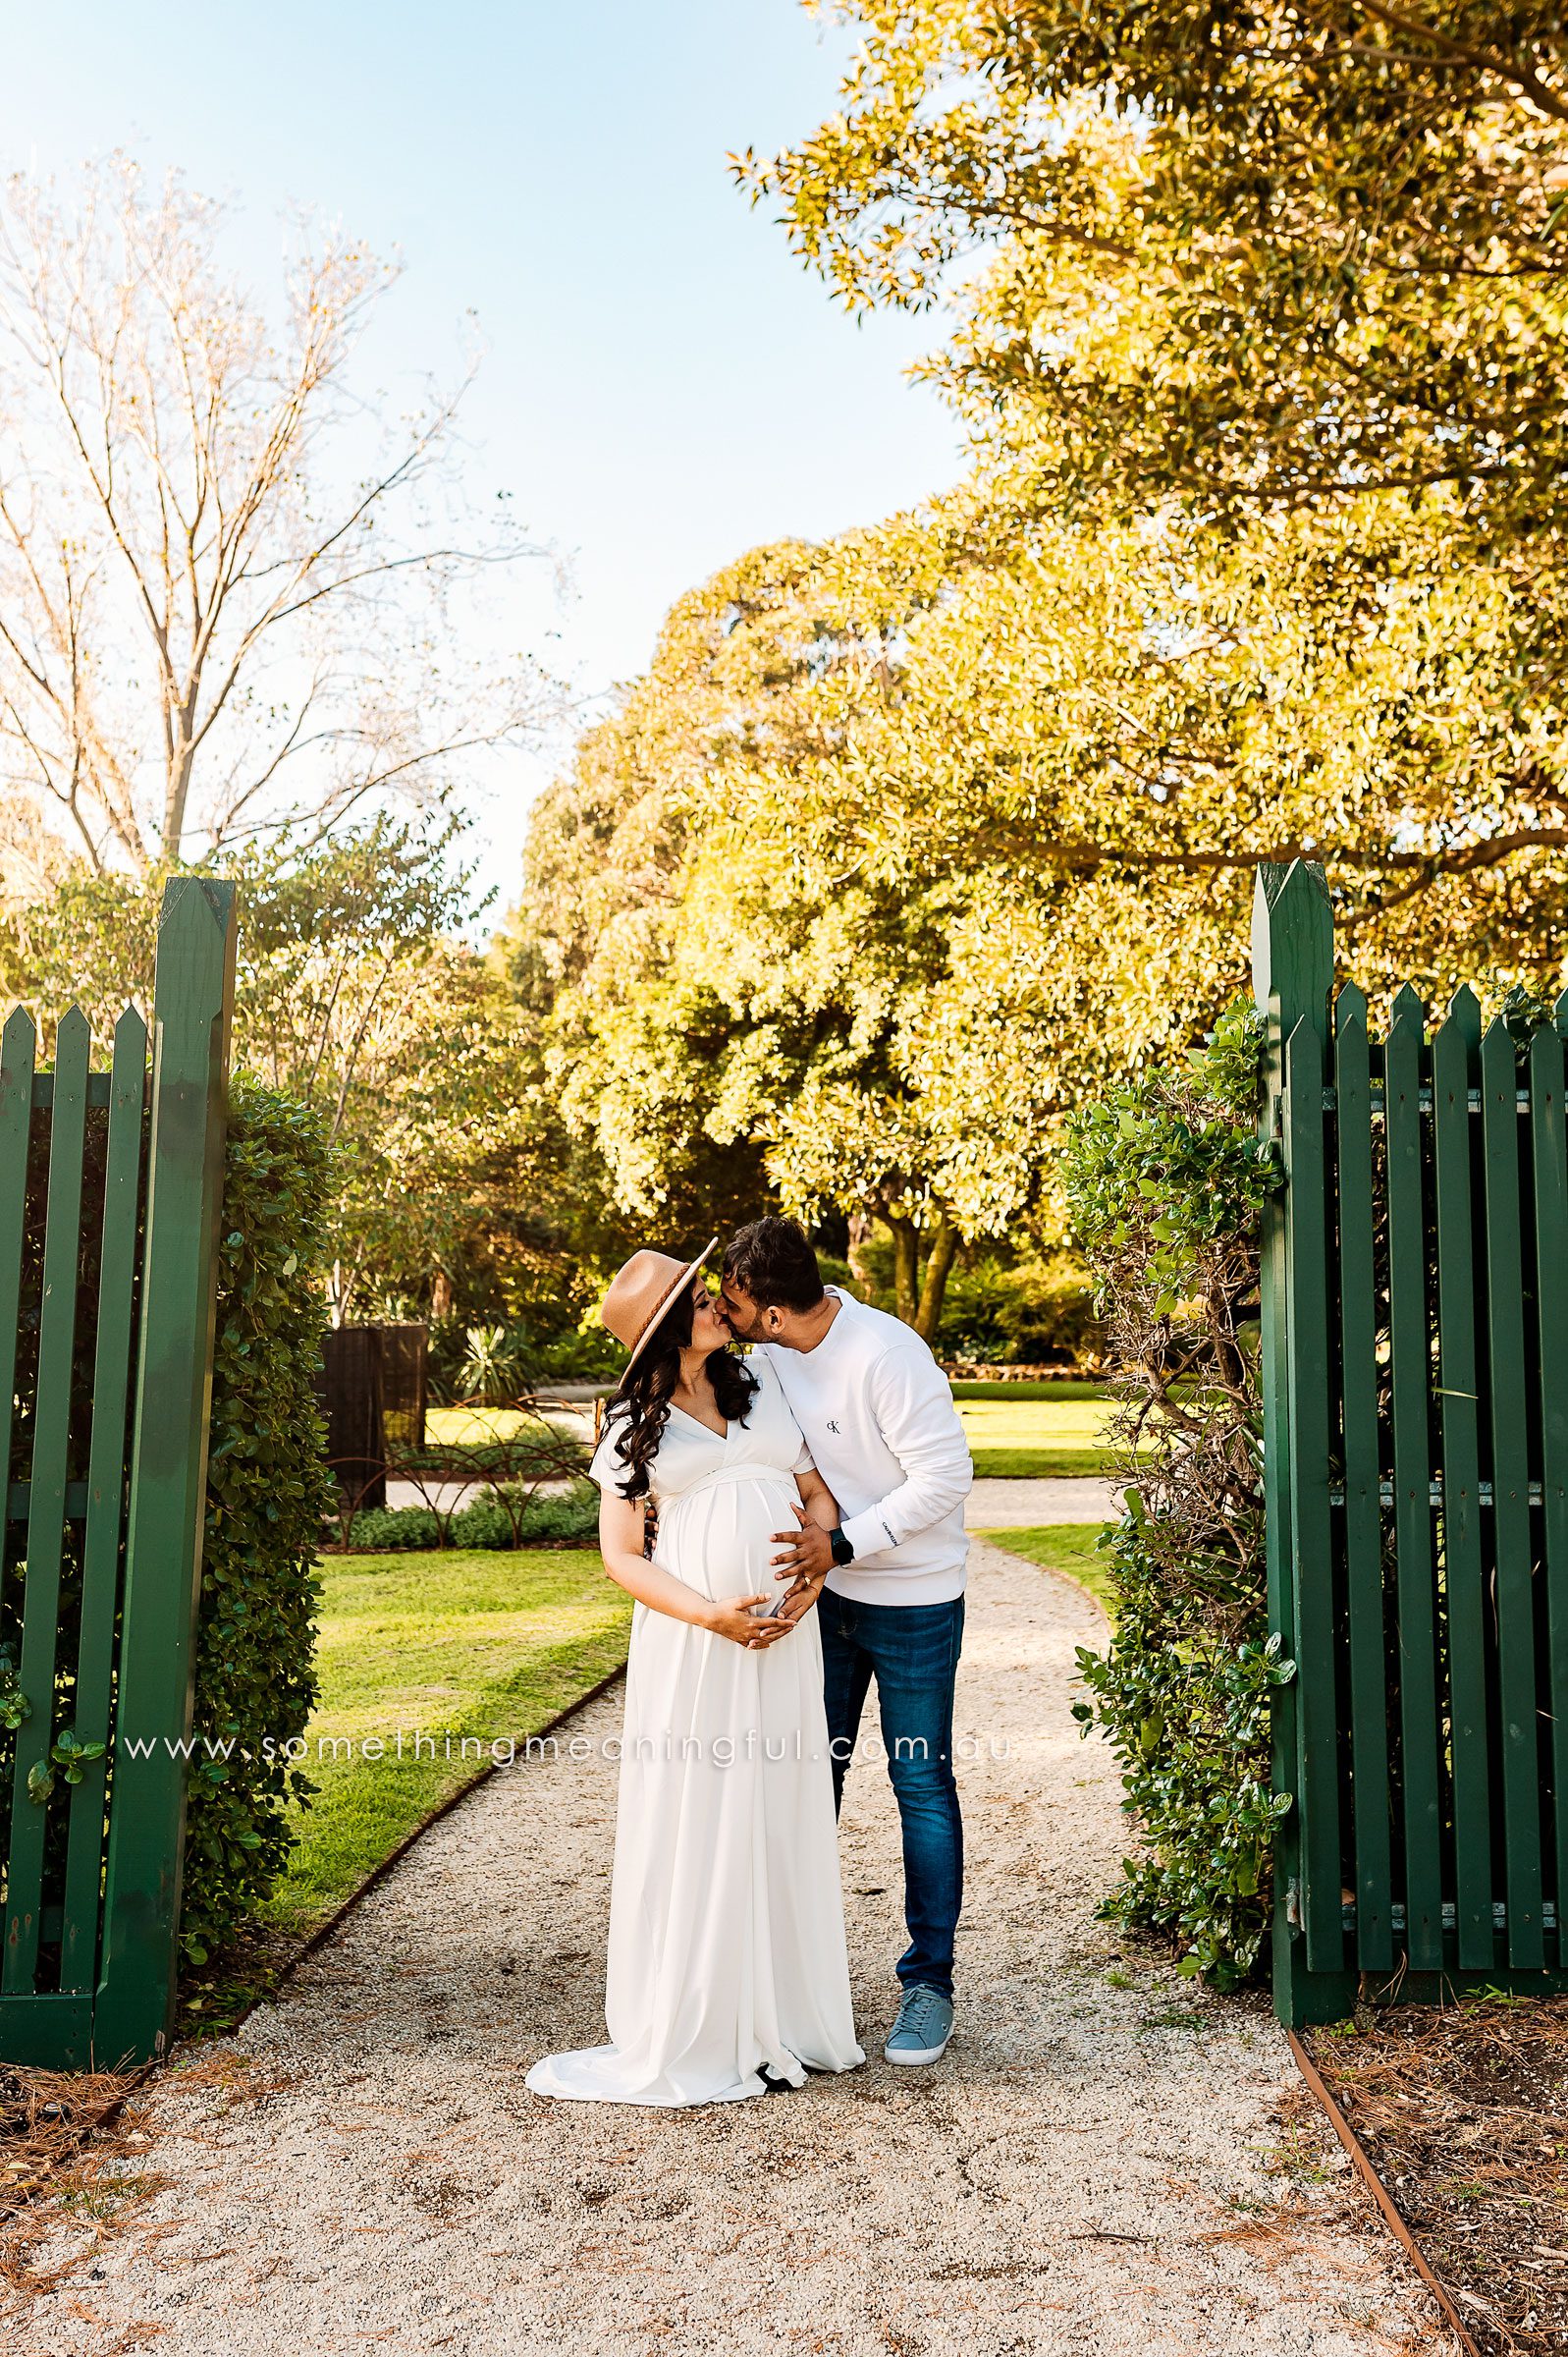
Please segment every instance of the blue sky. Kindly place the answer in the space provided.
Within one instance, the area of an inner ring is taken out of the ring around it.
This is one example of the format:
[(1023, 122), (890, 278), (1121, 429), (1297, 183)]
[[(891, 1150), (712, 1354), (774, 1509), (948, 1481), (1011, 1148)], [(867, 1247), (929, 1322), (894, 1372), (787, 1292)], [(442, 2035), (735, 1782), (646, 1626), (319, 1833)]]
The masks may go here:
[[(365, 360), (388, 391), (456, 368), (462, 315), (476, 311), (490, 349), (467, 420), (479, 487), (508, 486), (516, 513), (570, 560), (575, 586), (554, 653), (591, 693), (645, 664), (661, 615), (676, 596), (752, 543), (788, 534), (816, 536), (877, 518), (941, 487), (958, 472), (958, 433), (946, 410), (901, 372), (939, 335), (936, 322), (880, 317), (858, 325), (839, 312), (765, 212), (752, 212), (725, 170), (727, 149), (784, 145), (832, 110), (845, 36), (786, 0), (575, 0), (415, 8), (401, 0), (274, 0), (265, 9), (71, 0), (57, 10), (7, 10), (0, 91), (3, 167), (68, 174), (82, 157), (125, 144), (155, 171), (180, 164), (195, 186), (242, 203), (235, 249), (261, 289), (274, 281), (279, 208), (297, 201), (337, 216), (380, 250), (400, 248), (406, 268)], [(507, 891), (536, 772), (523, 765), (485, 812), (488, 877)], [(537, 638), (546, 622), (542, 583), (517, 593), (513, 634)]]

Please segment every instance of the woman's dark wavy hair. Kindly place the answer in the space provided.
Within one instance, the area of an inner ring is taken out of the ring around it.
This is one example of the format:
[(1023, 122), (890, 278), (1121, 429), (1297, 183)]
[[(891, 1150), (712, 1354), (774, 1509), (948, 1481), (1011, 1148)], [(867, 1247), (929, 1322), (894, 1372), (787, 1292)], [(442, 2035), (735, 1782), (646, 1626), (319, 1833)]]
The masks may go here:
[[(690, 1288), (685, 1287), (672, 1303), (626, 1378), (621, 1395), (608, 1411), (605, 1430), (617, 1433), (615, 1454), (628, 1469), (627, 1477), (619, 1484), (621, 1495), (632, 1503), (649, 1495), (650, 1466), (668, 1420), (672, 1398), (679, 1379), (679, 1352), (692, 1343), (693, 1305)], [(718, 1406), (728, 1422), (744, 1424), (759, 1387), (757, 1376), (728, 1345), (710, 1354), (705, 1364)]]

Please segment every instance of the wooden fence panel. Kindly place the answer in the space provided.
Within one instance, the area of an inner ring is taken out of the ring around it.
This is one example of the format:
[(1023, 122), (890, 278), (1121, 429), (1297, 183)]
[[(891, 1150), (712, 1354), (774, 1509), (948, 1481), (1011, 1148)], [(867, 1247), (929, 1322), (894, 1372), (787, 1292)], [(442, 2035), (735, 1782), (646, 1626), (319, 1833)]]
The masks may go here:
[(46, 1776), (56, 1728), (54, 1708), (62, 1569), (66, 1538), (66, 1503), (90, 1039), (85, 1017), (73, 1008), (58, 1025), (52, 1089), (46, 1218), (28, 1499), (24, 1636), (18, 1676), (31, 1710), (16, 1736), (7, 1878), (4, 1961), (0, 1985), (9, 1996), (32, 1989), (40, 1937), (45, 1841), (51, 1805), (33, 1792), (33, 1779)]
[(1339, 1314), (1353, 1821), (1356, 1903), (1356, 1960), (1361, 1969), (1390, 1970), (1395, 1960), (1390, 1906), (1392, 1872), (1388, 1795), (1388, 1739), (1378, 1400), (1378, 1308), (1370, 1050), (1364, 998), (1347, 986), (1335, 1006), (1335, 1085), (1338, 1119)]
[(1568, 999), (1549, 1023), (1483, 1025), (1475, 994), (1461, 989), (1428, 1046), (1422, 1002), (1408, 986), (1395, 993), (1380, 1058), (1360, 991), (1345, 985), (1335, 1005), (1332, 1086), (1324, 1087), (1318, 1031), (1300, 1005), (1284, 1038), (1281, 996), (1270, 978), (1324, 959), (1322, 881), (1299, 869), (1260, 877), (1254, 935), (1258, 999), (1268, 1024), (1261, 1133), (1283, 1143), (1283, 1184), (1264, 1219), (1262, 1317), (1271, 1621), (1296, 1668), (1277, 1704), (1274, 1787), (1292, 1803), (1278, 1826), (1273, 1977), (1277, 2009), (1290, 2022), (1335, 2017), (1354, 1994), (1347, 1946), (1366, 1991), (1421, 2000), (1487, 1983), (1537, 1991), (1568, 1982), (1568, 1143), (1564, 1061)]
[(1568, 1892), (1568, 1121), (1565, 1117), (1563, 1041), (1555, 1029), (1542, 1026), (1532, 1041), (1529, 1073), (1536, 1279), (1535, 1288), (1539, 1416), (1541, 1435), (1541, 1527), (1550, 1705), (1546, 1775), (1556, 1799), (1554, 1810), (1553, 1887), (1558, 1896), (1555, 1961), (1568, 1965), (1568, 1929), (1562, 1899)]
[[(127, 1426), (133, 1345), (148, 1045), (146, 1026), (135, 1009), (127, 1009), (116, 1027), (107, 1132), (93, 1373), (93, 1392), (75, 1695), (76, 1731), (88, 1746), (108, 1743), (125, 1504)], [(90, 1994), (98, 1961), (100, 1893), (106, 1822), (106, 1761), (90, 1761), (71, 1796), (65, 1885), (61, 1990)]]
[(32, 1018), (20, 1007), (12, 1013), (0, 1034), (0, 1539), (10, 1518), (9, 1472), (12, 1454), (20, 1327), (22, 1271), (27, 1201), (27, 1181), (36, 1039)]
[(1386, 1048), (1385, 1107), (1393, 1473), (1402, 1781), (1401, 1785), (1406, 1952), (1418, 1968), (1440, 1963), (1442, 1932), (1435, 1572), (1432, 1514), (1431, 1352), (1428, 1289), (1429, 1176), (1422, 1129), (1421, 1083), (1426, 1017), (1417, 994), (1407, 986), (1396, 995)]
[[(1486, 1578), (1483, 1546), (1480, 1463), (1481, 1415), (1476, 1301), (1478, 1252), (1472, 1172), (1473, 1144), (1472, 1087), (1480, 1083), (1480, 1007), (1467, 986), (1457, 994), (1433, 1045), (1433, 1108), (1437, 1196), (1436, 1260), (1440, 1385), (1442, 1535), (1447, 1608), (1453, 1837), (1458, 1960), (1466, 1969), (1490, 1964), (1494, 1947)], [(1425, 1969), (1441, 1967), (1440, 1946), (1412, 1959)]]
[[(111, 1071), (92, 1072), (88, 1024), (75, 1009), (59, 1022), (51, 1069), (37, 1070), (34, 1024), (20, 1009), (0, 1033), (0, 1491), (7, 1550), (0, 1554), (0, 1631), (27, 1708), (14, 1732), (0, 1727), (0, 2060), (65, 2067), (147, 2058), (161, 2051), (172, 2022), (203, 1510), (235, 933), (233, 888), (181, 877), (166, 888), (160, 924), (150, 1076), (147, 1026), (129, 1009), (116, 1027)], [(68, 1739), (99, 1756), (71, 1761)]]
[(1497, 1020), (1483, 1039), (1481, 1069), (1491, 1457), (1493, 1567), (1508, 1962), (1519, 1969), (1541, 1969), (1544, 1963), (1537, 1700), (1523, 1315), (1518, 1089), (1513, 1035)]
[(167, 887), (160, 928), (155, 992), (152, 1094), (141, 1304), (127, 1521), (124, 1605), (115, 1717), (115, 1746), (105, 1877), (102, 1964), (94, 2016), (97, 2054), (102, 2064), (162, 2052), (173, 2024), (188, 1768), (179, 1748), (190, 1738), (195, 1626), (199, 1596), (224, 1146), (224, 1091), (233, 1005), (235, 955), (233, 887), (185, 876)]
[[(1285, 1160), (1287, 1176), (1299, 1205), (1310, 1207), (1291, 1220), (1286, 1281), (1292, 1366), (1298, 1373), (1290, 1394), (1292, 1550), (1296, 1565), (1326, 1558), (1329, 1542), (1328, 1326), (1324, 1200), (1324, 1071), (1322, 1046), (1315, 1024), (1303, 1018), (1291, 1033), (1286, 1048)], [(1343, 1963), (1342, 1874), (1336, 1731), (1339, 1718), (1331, 1591), (1324, 1581), (1297, 1581), (1296, 1653), (1300, 1692), (1295, 1788), (1302, 1813), (1301, 1902), (1309, 1970), (1331, 1970)]]

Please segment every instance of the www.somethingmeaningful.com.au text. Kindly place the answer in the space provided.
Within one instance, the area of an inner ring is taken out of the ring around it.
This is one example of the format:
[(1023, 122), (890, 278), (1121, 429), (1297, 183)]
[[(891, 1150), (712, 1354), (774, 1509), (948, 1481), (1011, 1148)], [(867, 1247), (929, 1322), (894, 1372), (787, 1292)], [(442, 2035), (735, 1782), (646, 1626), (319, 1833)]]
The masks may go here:
[[(228, 1761), (257, 1758), (292, 1765), (360, 1760), (376, 1763), (454, 1761), (510, 1765), (526, 1760), (682, 1762), (728, 1767), (746, 1761), (780, 1762), (826, 1756), (838, 1761), (885, 1761), (890, 1754), (877, 1735), (869, 1733), (851, 1746), (841, 1738), (830, 1739), (822, 1751), (807, 1751), (801, 1730), (768, 1735), (753, 1727), (738, 1735), (638, 1737), (628, 1744), (619, 1734), (488, 1738), (399, 1727), (391, 1734), (266, 1737), (252, 1750), (234, 1738), (195, 1734), (186, 1738), (126, 1736), (117, 1747), (132, 1758), (144, 1758), (161, 1749), (171, 1758)], [(1009, 1756), (1006, 1736), (966, 1733), (954, 1737), (953, 1761), (1003, 1760)], [(898, 1738), (892, 1753), (895, 1760), (923, 1760), (930, 1754), (923, 1738)]]

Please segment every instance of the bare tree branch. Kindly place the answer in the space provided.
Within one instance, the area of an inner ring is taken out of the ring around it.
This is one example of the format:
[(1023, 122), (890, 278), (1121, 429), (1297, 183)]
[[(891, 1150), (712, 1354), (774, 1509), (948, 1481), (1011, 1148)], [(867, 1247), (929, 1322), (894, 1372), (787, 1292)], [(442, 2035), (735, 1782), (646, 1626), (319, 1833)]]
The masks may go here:
[[(456, 424), (475, 367), (395, 431), (352, 395), (349, 374), (363, 329), (396, 275), (340, 231), (299, 236), (279, 329), (221, 266), (222, 209), (171, 178), (152, 191), (127, 158), (89, 170), (74, 209), (26, 178), (12, 181), (0, 202), (0, 394), (18, 458), (0, 476), (0, 793), (42, 794), (93, 861), (134, 867), (209, 851), (227, 839), (302, 825), (319, 837), (359, 804), (384, 795), (424, 795), (447, 763), (523, 740), (558, 708), (549, 684), (526, 663), (503, 683), (457, 675), (444, 598), (485, 573), (541, 554), (510, 526), (464, 529)], [(363, 464), (366, 434), (384, 445), (378, 462)]]

